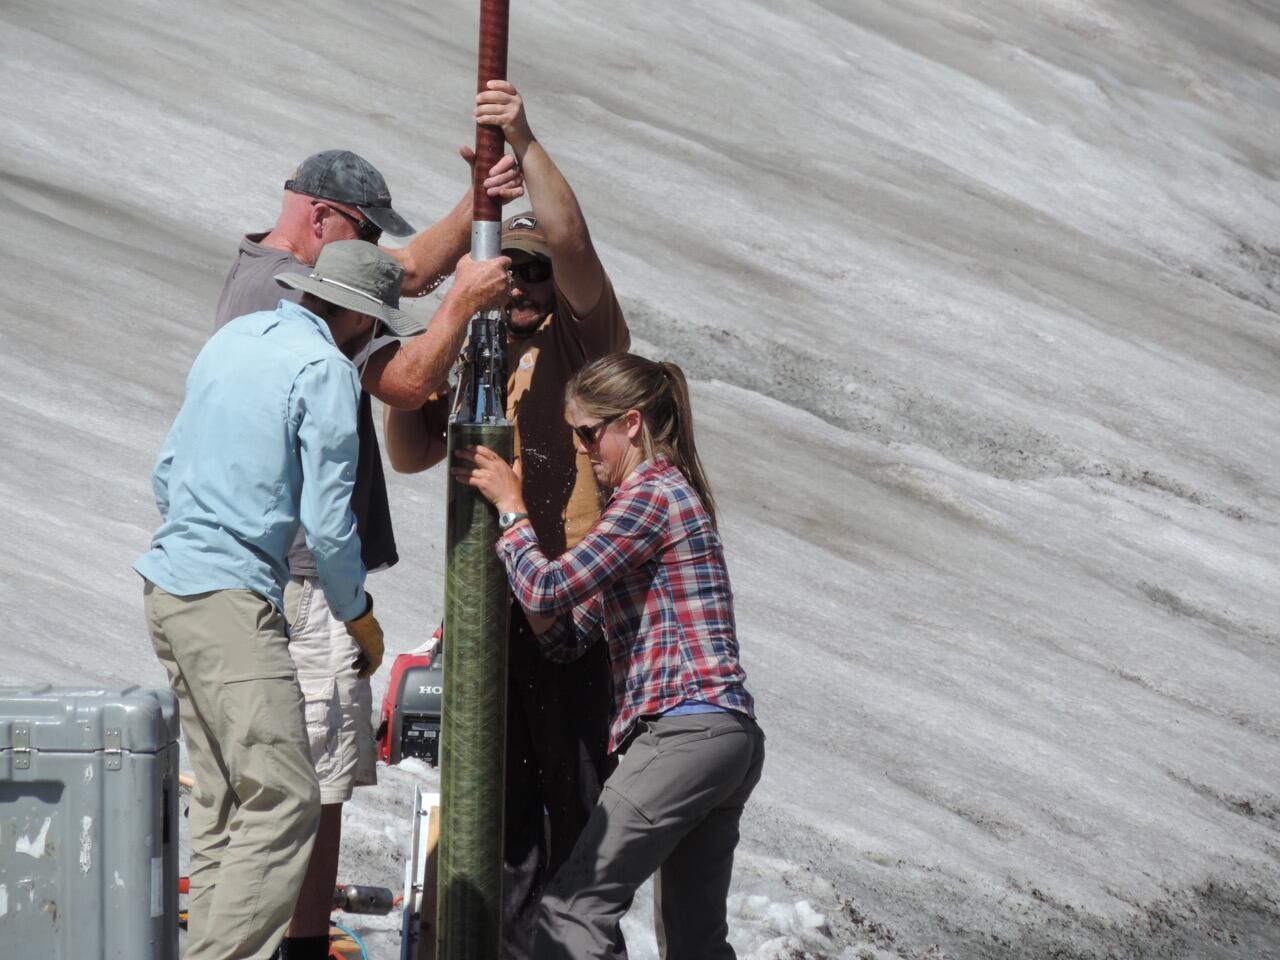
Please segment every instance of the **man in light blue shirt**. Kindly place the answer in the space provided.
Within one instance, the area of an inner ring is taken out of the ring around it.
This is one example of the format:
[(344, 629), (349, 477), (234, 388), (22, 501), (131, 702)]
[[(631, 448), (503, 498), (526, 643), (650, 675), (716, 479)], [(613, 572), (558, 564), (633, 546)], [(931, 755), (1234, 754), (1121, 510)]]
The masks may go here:
[(303, 699), (289, 652), (282, 610), (288, 551), (301, 524), (327, 599), (362, 651), (359, 668), (372, 673), (382, 658), (382, 635), (363, 585), (365, 575), (350, 497), (356, 469), (359, 375), (351, 358), (370, 344), (380, 323), (406, 335), (422, 326), (398, 309), (402, 267), (372, 244), (352, 240), (326, 245), (311, 275), (280, 274), (278, 282), (303, 291), (302, 301), (233, 319), (206, 343), (188, 374), (185, 398), (151, 476), (162, 523), (135, 569), (145, 578), (144, 603), (153, 644), (179, 699), (182, 728), (196, 781), (190, 815), (192, 845), (187, 960), (266, 960), (284, 935), (307, 864), (320, 812), (319, 790), (304, 721)]

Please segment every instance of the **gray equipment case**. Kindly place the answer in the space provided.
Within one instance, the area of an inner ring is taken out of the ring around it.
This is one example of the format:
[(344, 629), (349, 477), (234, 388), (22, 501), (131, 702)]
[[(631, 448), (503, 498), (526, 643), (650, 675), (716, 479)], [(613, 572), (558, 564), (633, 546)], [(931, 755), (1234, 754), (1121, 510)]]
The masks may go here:
[(7, 960), (174, 960), (177, 956), (177, 820), (178, 724), (176, 697), (168, 690), (42, 687), (0, 687), (0, 954)]

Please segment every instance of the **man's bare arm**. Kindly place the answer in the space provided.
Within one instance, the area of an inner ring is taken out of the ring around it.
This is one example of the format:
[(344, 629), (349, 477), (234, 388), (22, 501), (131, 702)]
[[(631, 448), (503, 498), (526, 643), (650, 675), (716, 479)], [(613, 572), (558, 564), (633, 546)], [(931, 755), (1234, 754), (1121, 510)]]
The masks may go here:
[(447, 450), (447, 426), (451, 403), (449, 395), (445, 394), (414, 410), (400, 410), (388, 406), (384, 408), (384, 432), (385, 448), (393, 469), (402, 473), (413, 473), (425, 471), (443, 460)]
[(430, 292), (447, 278), (457, 260), (469, 247), (471, 212), (469, 198), (464, 198), (443, 219), (415, 235), (404, 248), (382, 248), (399, 261), (404, 270), (401, 291), (403, 297), (421, 296)]
[(483, 308), (502, 301), (508, 290), (507, 276), (510, 260), (506, 257), (477, 262), (465, 255), (458, 261), (455, 281), (445, 295), (427, 330), (396, 348), (382, 349), (369, 360), (362, 379), (364, 389), (390, 407), (408, 410), (420, 407), (431, 394), (443, 389), (466, 334), (469, 319)]
[[(405, 271), (401, 289), (402, 296), (411, 297), (421, 296), (430, 292), (448, 277), (459, 258), (469, 250), (472, 212), (472, 195), (469, 191), (442, 220), (415, 235), (405, 248), (382, 248), (400, 262)], [(504, 203), (516, 199), (524, 194), (521, 171), (514, 157), (505, 154), (491, 169), (485, 181), (486, 193)], [(474, 161), (474, 150), (465, 146), (460, 148), (460, 153), (470, 166)]]
[(522, 98), (508, 81), (493, 80), (488, 82), (488, 89), (477, 96), (476, 122), (500, 126), (524, 173), (524, 181), (538, 225), (550, 248), (556, 285), (577, 313), (584, 314), (596, 306), (602, 293), (605, 274), (591, 240), (584, 216), (569, 184), (533, 134), (526, 118)]

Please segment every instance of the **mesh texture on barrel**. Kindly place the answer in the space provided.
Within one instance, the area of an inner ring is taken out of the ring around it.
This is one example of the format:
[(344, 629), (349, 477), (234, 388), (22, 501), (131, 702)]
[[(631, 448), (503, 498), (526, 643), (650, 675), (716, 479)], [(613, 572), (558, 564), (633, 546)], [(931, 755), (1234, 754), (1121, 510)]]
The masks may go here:
[[(445, 684), (441, 752), (442, 809), (438, 885), (439, 960), (496, 960), (500, 957), (505, 745), (507, 688), (507, 654), (510, 594), (504, 569), (493, 548), (499, 535), (496, 511), (477, 491), (449, 480), (444, 645)], [(447, 463), (453, 463), (454, 449), (481, 443), (511, 461), (513, 446), (512, 426), (454, 423), (449, 426)]]

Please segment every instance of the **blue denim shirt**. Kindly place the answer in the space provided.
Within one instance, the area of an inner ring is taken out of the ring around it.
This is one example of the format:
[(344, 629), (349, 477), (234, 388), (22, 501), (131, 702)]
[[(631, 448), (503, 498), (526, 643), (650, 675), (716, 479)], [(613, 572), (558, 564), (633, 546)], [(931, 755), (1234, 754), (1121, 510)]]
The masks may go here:
[(197, 357), (187, 378), (185, 399), (155, 465), (151, 480), (163, 522), (153, 537), (151, 549), (133, 565), (142, 576), (173, 595), (186, 596), (222, 589), (247, 589), (261, 594), (282, 610), (289, 549), (300, 522), (334, 615), (348, 621), (365, 612), (364, 576), (355, 518), (350, 507), (358, 451), (356, 418), (360, 387), (356, 367), (337, 349), (326, 322), (299, 305), (283, 300), (274, 311), (253, 313), (235, 319), (212, 336)]

